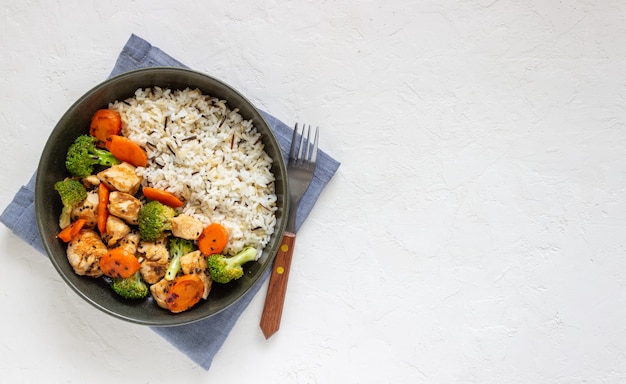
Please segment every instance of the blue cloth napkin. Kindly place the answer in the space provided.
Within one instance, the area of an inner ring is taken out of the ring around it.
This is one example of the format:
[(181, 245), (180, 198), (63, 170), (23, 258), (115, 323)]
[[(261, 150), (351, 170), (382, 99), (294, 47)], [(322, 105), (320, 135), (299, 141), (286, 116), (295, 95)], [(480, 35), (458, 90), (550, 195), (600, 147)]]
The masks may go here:
[[(153, 330), (206, 370), (210, 368), (213, 358), (223, 344), (240, 315), (244, 311), (269, 275), (268, 270), (260, 281), (239, 301), (213, 317), (190, 324), (172, 327), (152, 327)], [(19, 237), (39, 251), (45, 254), (36, 225), (34, 202), (35, 176), (33, 175), (28, 184), (20, 188), (13, 199), (0, 216), (0, 221)], [(132, 34), (118, 57), (111, 75), (112, 76), (134, 69), (153, 66), (186, 66), (141, 38)], [(339, 162), (320, 150), (313, 181), (300, 203), (298, 210), (296, 228), (300, 227), (311, 211), (318, 197), (339, 167)], [(287, 153), (293, 130), (278, 119), (265, 112), (261, 112), (273, 130), (285, 154)]]

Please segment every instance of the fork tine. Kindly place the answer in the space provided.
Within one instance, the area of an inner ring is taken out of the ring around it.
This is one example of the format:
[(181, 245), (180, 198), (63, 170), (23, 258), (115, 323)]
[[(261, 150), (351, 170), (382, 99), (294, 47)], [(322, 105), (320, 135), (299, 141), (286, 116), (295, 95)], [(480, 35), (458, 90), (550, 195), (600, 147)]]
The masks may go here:
[(299, 123), (295, 123), (295, 126), (293, 132), (290, 149), (288, 163), (295, 162), (295, 153), (297, 144), (298, 124)]
[(313, 147), (310, 162), (311, 166), (315, 167), (316, 162), (318, 149), (319, 135), (319, 126), (317, 126), (315, 130), (315, 134)]
[[(306, 160), (308, 156), (308, 140), (309, 134), (308, 132), (305, 138), (305, 131), (306, 125), (303, 124), (303, 128), (301, 136), (300, 144), (298, 152), (297, 161), (297, 165), (299, 165), (303, 164)], [(310, 131), (310, 124), (309, 126), (309, 133)], [(304, 155), (303, 157), (303, 153), (304, 151)], [(306, 144), (306, 149), (305, 147)]]

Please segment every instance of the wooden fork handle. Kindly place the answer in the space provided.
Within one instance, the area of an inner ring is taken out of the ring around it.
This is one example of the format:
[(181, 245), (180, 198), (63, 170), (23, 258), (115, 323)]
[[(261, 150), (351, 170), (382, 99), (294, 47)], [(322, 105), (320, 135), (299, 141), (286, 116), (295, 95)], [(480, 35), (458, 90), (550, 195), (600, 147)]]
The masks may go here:
[(269, 284), (261, 319), (260, 324), (261, 329), (266, 339), (268, 339), (279, 330), (282, 315), (285, 296), (295, 242), (296, 237), (295, 233), (285, 232), (280, 246), (274, 261), (270, 277)]

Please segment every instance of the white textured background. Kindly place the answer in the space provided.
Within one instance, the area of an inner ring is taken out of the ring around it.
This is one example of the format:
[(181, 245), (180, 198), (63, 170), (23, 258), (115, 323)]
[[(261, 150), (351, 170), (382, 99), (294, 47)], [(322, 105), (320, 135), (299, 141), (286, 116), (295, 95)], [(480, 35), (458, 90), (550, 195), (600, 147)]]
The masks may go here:
[(303, 121), (322, 126), (321, 147), (343, 163), (300, 233), (281, 331), (267, 343), (258, 328), (265, 288), (256, 296), (206, 373), (149, 329), (120, 322), (97, 311), (66, 287), (47, 259), (13, 236), (3, 225), (0, 229), (2, 323), (0, 327), (0, 370), (2, 383), (107, 383), (114, 377), (118, 383), (251, 383), (626, 383), (626, 129), (625, 125), (626, 5), (623, 1), (492, 0), (370, 1), (46, 1), (0, 0), (0, 151), (2, 158), (0, 206), (6, 206), (20, 186), (28, 181), (51, 128), (74, 100), (109, 75), (118, 52), (133, 32), (190, 66), (230, 83), (267, 111), (288, 123)]

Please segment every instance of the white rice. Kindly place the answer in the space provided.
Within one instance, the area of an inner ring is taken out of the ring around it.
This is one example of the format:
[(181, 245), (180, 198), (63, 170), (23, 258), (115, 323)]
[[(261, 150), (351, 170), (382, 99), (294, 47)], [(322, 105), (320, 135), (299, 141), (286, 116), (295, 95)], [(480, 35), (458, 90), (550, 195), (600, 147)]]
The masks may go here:
[(255, 246), (260, 252), (267, 243), (275, 228), (276, 197), (274, 189), (274, 176), (271, 171), (272, 159), (264, 150), (260, 134), (251, 121), (244, 120), (237, 110), (230, 110), (225, 101), (203, 94), (197, 89), (174, 90), (155, 88), (137, 89), (133, 98), (113, 103), (108, 107), (121, 113), (123, 122), (122, 133), (145, 149), (149, 159), (147, 168), (137, 167), (138, 173), (145, 178), (142, 184), (170, 191), (186, 202), (180, 212), (194, 216), (206, 224), (217, 221), (229, 230), (229, 243), (224, 252), (233, 255), (246, 246)]

